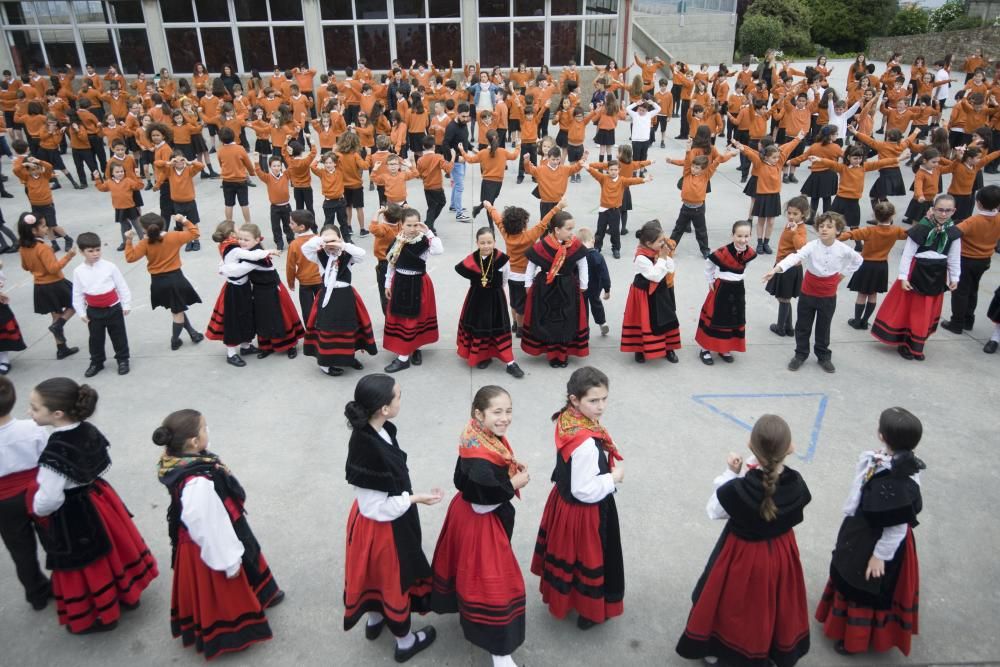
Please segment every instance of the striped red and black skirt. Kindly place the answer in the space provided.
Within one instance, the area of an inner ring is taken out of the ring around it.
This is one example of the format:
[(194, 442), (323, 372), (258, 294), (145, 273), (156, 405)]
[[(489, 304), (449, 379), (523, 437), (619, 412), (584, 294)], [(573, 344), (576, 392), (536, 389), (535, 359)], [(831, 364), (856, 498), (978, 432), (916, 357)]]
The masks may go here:
[(746, 352), (745, 297), (745, 289), (742, 281), (724, 281), (716, 279), (714, 289), (709, 291), (700, 312), (698, 326), (695, 339), (702, 349), (717, 353)]
[(272, 287), (255, 287), (253, 297), (254, 317), (258, 348), (264, 352), (285, 352), (296, 347), (298, 341), (305, 337), (305, 330), (299, 317), (298, 312), (284, 285), (279, 283)]
[[(427, 273), (421, 275), (420, 293), (421, 297), (419, 312), (413, 317), (394, 314), (391, 301), (385, 315), (383, 348), (399, 355), (410, 355), (414, 351), (437, 341), (439, 336), (434, 285)], [(399, 278), (400, 274), (393, 274), (393, 286)]]
[(26, 346), (17, 321), (13, 312), (8, 304), (0, 304), (0, 351), (6, 352), (26, 350)]
[[(679, 325), (677, 321), (672, 288), (661, 284), (652, 296), (645, 290), (634, 285), (630, 287), (624, 315), (620, 348), (622, 352), (642, 353), (647, 360), (665, 357), (667, 352), (681, 348)], [(651, 299), (656, 312), (651, 312)]]
[(362, 350), (371, 355), (377, 354), (370, 317), (360, 295), (354, 287), (333, 289), (328, 303), (323, 306), (327, 288), (323, 287), (317, 294), (307, 319), (304, 354), (315, 358), (320, 366), (342, 366), (351, 364), (357, 351)]

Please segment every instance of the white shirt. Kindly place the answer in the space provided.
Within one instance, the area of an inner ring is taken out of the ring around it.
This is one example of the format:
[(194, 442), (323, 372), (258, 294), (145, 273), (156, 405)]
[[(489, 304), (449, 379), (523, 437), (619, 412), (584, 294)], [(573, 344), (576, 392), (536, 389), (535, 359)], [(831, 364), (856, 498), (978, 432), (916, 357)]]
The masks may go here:
[[(728, 513), (722, 506), (718, 499), (717, 490), (726, 483), (741, 476), (728, 468), (713, 480), (713, 491), (706, 506), (706, 511), (709, 518), (714, 520), (729, 519)], [(758, 464), (756, 458), (752, 455), (746, 458), (745, 463), (749, 466)]]
[[(381, 522), (390, 522), (402, 516), (411, 506), (410, 493), (404, 492), (398, 496), (391, 496), (386, 492), (378, 491), (354, 486), (356, 500), (361, 514), (371, 520)], [(383, 427), (378, 433), (386, 442), (391, 444), (391, 437)]]
[(643, 255), (637, 255), (633, 262), (634, 271), (641, 275), (652, 283), (658, 283), (664, 279), (667, 275), (674, 272), (675, 266), (673, 259), (669, 257), (665, 258), (657, 258), (655, 263), (649, 258)]
[(230, 516), (221, 499), (216, 492), (214, 484), (210, 479), (203, 477), (194, 477), (184, 485), (181, 495), (182, 510), (180, 518), (190, 535), (193, 542), (199, 546), (201, 559), (212, 570), (225, 572), (228, 577), (233, 577), (239, 572), (245, 548), (235, 533)]
[[(265, 249), (251, 250), (246, 250), (237, 246), (229, 250), (219, 264), (218, 273), (226, 277), (228, 281), (236, 285), (244, 285), (248, 280), (248, 276), (253, 270), (266, 268), (251, 262), (262, 260), (269, 256), (269, 251)], [(241, 262), (242, 258), (250, 261)]]
[[(432, 232), (428, 232), (424, 235), (429, 239), (429, 247), (419, 256), (425, 263), (430, 255), (439, 255), (444, 253), (442, 241)], [(387, 289), (391, 288), (391, 282), (395, 272), (398, 270), (402, 275), (417, 275), (417, 273), (406, 269), (401, 268), (397, 269), (395, 265), (390, 263), (387, 268), (385, 283)]]
[(578, 500), (584, 503), (596, 503), (615, 491), (615, 486), (611, 473), (599, 474), (599, 457), (607, 455), (601, 450), (599, 451), (593, 438), (588, 438), (576, 448), (570, 458), (571, 470), (571, 493)]
[(829, 120), (828, 125), (835, 125), (837, 128), (837, 136), (842, 137), (847, 137), (847, 125), (848, 121), (860, 108), (860, 102), (856, 102), (841, 115), (836, 113), (835, 108), (835, 104), (832, 98), (828, 102), (828, 114)]
[[(61, 507), (65, 500), (65, 490), (81, 486), (81, 485), (54, 471), (44, 467), (40, 467), (36, 480), (39, 488), (34, 497), (33, 504), (33, 513), (38, 516), (47, 516), (53, 513)], [(54, 428), (51, 433), (71, 430), (79, 426), (80, 421), (66, 426)]]
[[(632, 121), (631, 130), (631, 140), (641, 142), (649, 140), (652, 128), (652, 119), (660, 112), (661, 107), (653, 101), (635, 102), (628, 106), (626, 110)], [(640, 115), (635, 109), (638, 105), (643, 103), (652, 105), (653, 109), (644, 115)]]
[(935, 83), (943, 81), (947, 81), (949, 82), (935, 88), (934, 93), (935, 99), (940, 100), (946, 100), (950, 94), (950, 73), (946, 68), (942, 67), (935, 73), (934, 78)]
[(47, 443), (48, 435), (45, 430), (30, 419), (13, 419), (0, 427), (0, 477), (27, 470), (37, 467), (38, 460)]
[(815, 276), (823, 278), (838, 274), (849, 276), (859, 269), (863, 261), (862, 255), (843, 242), (835, 241), (829, 246), (825, 245), (820, 239), (814, 239), (806, 244), (796, 252), (785, 257), (778, 265), (782, 272), (787, 270), (801, 262), (807, 271)]
[(933, 251), (918, 252), (919, 246), (913, 239), (907, 238), (900, 262), (898, 276), (899, 280), (909, 280), (911, 264), (914, 258), (940, 259), (947, 259), (948, 284), (958, 283), (961, 272), (961, 239), (957, 238), (953, 240), (946, 255)]
[(114, 263), (102, 258), (93, 264), (85, 262), (79, 265), (74, 269), (72, 277), (73, 288), (72, 295), (72, 302), (74, 310), (81, 314), (86, 314), (86, 302), (85, 295), (101, 295), (113, 290), (117, 292), (118, 300), (123, 310), (130, 310), (131, 293), (120, 270)]
[[(874, 466), (874, 473), (891, 469), (892, 465), (891, 455), (886, 452), (865, 451), (859, 457), (851, 492), (843, 508), (844, 516), (853, 516), (857, 510), (861, 497), (862, 488), (868, 479), (868, 471)], [(881, 537), (874, 548), (873, 555), (883, 561), (891, 560), (905, 537), (908, 524), (904, 523), (883, 528)], [(920, 485), (919, 473), (915, 473), (909, 477)]]
[[(579, 286), (581, 291), (586, 291), (589, 284), (589, 269), (585, 256), (576, 262), (577, 266)], [(525, 285), (526, 289), (531, 287), (535, 277), (540, 271), (540, 267), (529, 260), (525, 274)]]
[[(337, 259), (339, 254), (329, 255), (330, 259), (324, 268), (319, 258), (319, 251), (323, 245), (323, 239), (319, 236), (313, 236), (300, 247), (304, 257), (317, 265), (322, 273), (322, 281), (327, 290), (322, 304), (324, 308), (329, 302), (333, 289), (351, 287), (350, 283), (337, 280)], [(349, 255), (349, 267), (362, 261), (366, 254), (365, 250), (353, 244), (344, 242), (342, 251)]]

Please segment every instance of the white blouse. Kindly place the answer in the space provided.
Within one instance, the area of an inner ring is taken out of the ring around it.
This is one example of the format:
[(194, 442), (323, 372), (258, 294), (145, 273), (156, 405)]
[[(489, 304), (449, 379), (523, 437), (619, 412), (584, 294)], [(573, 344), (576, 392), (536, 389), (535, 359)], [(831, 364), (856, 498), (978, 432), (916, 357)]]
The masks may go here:
[[(589, 270), (586, 258), (585, 256), (577, 261), (578, 279), (581, 291), (586, 291), (589, 284)], [(525, 285), (526, 289), (531, 287), (534, 281), (535, 276), (541, 271), (540, 267), (529, 260), (525, 274)]]
[(643, 255), (637, 255), (633, 262), (634, 272), (641, 275), (652, 283), (658, 283), (664, 279), (667, 275), (674, 272), (675, 268), (674, 260), (670, 257), (664, 258), (657, 258), (655, 263), (649, 258)]
[(603, 451), (599, 451), (593, 438), (588, 438), (576, 448), (570, 458), (571, 470), (571, 493), (578, 500), (585, 503), (597, 503), (616, 490), (614, 482), (610, 473), (600, 474), (599, 469), (599, 457), (606, 455)]
[[(385, 492), (354, 486), (355, 494), (360, 514), (371, 520), (381, 522), (390, 522), (402, 516), (411, 506), (410, 494), (405, 492), (397, 496), (391, 496)], [(379, 434), (387, 443), (392, 444), (391, 437), (384, 428), (379, 430)]]
[(180, 518), (190, 535), (193, 542), (199, 546), (201, 559), (212, 570), (225, 572), (227, 577), (232, 578), (239, 572), (244, 552), (244, 546), (235, 533), (230, 516), (221, 499), (216, 492), (214, 484), (210, 479), (203, 477), (194, 477), (184, 485), (181, 495), (182, 510)]
[[(65, 501), (65, 490), (81, 486), (81, 485), (54, 471), (40, 466), (36, 480), (39, 488), (34, 497), (33, 504), (33, 513), (39, 517), (49, 516), (60, 508)], [(66, 426), (54, 428), (51, 433), (71, 430), (79, 426), (80, 421)]]
[[(844, 516), (854, 516), (860, 503), (862, 488), (867, 481), (869, 470), (874, 467), (873, 474), (885, 470), (891, 470), (892, 464), (891, 455), (883, 451), (865, 451), (859, 457), (856, 472), (851, 491), (843, 507)], [(906, 535), (908, 524), (904, 523), (883, 528), (881, 537), (874, 548), (873, 555), (883, 561), (888, 561), (892, 559)], [(915, 473), (909, 477), (919, 485), (920, 481), (919, 473)]]

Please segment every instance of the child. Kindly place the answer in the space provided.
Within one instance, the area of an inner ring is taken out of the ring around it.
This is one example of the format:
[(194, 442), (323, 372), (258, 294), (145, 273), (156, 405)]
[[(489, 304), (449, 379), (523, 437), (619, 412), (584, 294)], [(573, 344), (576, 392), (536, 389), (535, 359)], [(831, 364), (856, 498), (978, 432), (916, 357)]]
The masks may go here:
[(910, 229), (899, 265), (898, 280), (893, 283), (871, 329), (872, 336), (887, 345), (895, 345), (900, 356), (908, 360), (924, 361), (924, 346), (928, 337), (936, 330), (942, 308), (944, 291), (956, 289), (961, 274), (961, 231), (955, 226), (951, 217), (955, 210), (955, 198), (947, 194), (941, 194), (936, 197), (930, 214)]
[[(765, 285), (765, 290), (779, 301), (777, 322), (769, 326), (770, 331), (779, 336), (794, 336), (792, 317), (791, 299), (800, 297), (802, 281), (802, 268), (799, 263), (788, 269), (772, 276)], [(804, 196), (798, 196), (789, 201), (785, 208), (786, 224), (780, 237), (775, 262), (775, 266), (786, 257), (802, 248), (807, 243), (806, 223), (811, 217), (811, 212)]]
[(938, 192), (941, 179), (941, 154), (936, 148), (929, 146), (922, 149), (918, 165), (915, 165), (916, 174), (912, 186), (913, 195), (904, 214), (903, 223), (912, 225), (920, 220), (925, 216)]
[(970, 147), (958, 152), (958, 157), (954, 160), (942, 162), (944, 166), (941, 173), (952, 173), (952, 178), (947, 192), (956, 200), (956, 210), (953, 216), (954, 222), (961, 222), (972, 214), (974, 201), (973, 191), (977, 177), (984, 167), (995, 159), (1000, 158), (1000, 151), (995, 151), (984, 155), (984, 150), (974, 147)]
[(323, 284), (322, 278), (316, 264), (306, 258), (302, 253), (302, 245), (316, 235), (317, 229), (313, 214), (308, 211), (295, 211), (290, 218), (290, 227), (295, 236), (288, 246), (288, 254), (286, 258), (286, 280), (289, 291), (298, 291), (301, 315), (303, 319), (307, 320), (312, 310), (313, 303)]
[[(240, 257), (239, 261), (253, 265), (253, 269), (248, 275), (253, 292), (253, 316), (258, 348), (257, 359), (263, 359), (276, 352), (285, 352), (290, 360), (297, 356), (297, 342), (304, 337), (305, 332), (298, 314), (286, 288), (282, 283), (271, 258), (278, 252), (268, 252), (264, 257)], [(242, 251), (261, 251), (263, 239), (258, 226), (244, 223), (238, 230), (237, 238)]]
[[(459, 144), (459, 152), (466, 164), (472, 164), (479, 163), (482, 178), (479, 202), (487, 201), (495, 206), (502, 187), (504, 172), (506, 168), (506, 162), (517, 159), (521, 153), (517, 145), (511, 151), (500, 147), (499, 137), (496, 130), (490, 130), (484, 134), (488, 145), (476, 153), (467, 154)], [(483, 204), (478, 204), (473, 207), (471, 219), (475, 219), (483, 208)]]
[(157, 564), (117, 493), (101, 476), (110, 468), (109, 443), (103, 434), (87, 420), (96, 410), (98, 394), (90, 385), (79, 385), (69, 378), (57, 377), (40, 382), (31, 393), (29, 414), (37, 425), (54, 427), (38, 461), (37, 490), (30, 502), (41, 541), (47, 553), (47, 566), (52, 572), (51, 581), (60, 625), (66, 625), (70, 633), (79, 635), (110, 631), (115, 628), (122, 609), (129, 610), (139, 607), (141, 593), (158, 575)]
[(360, 370), (364, 367), (355, 357), (357, 351), (362, 350), (373, 356), (377, 353), (370, 317), (358, 292), (352, 285), (351, 267), (364, 259), (365, 251), (361, 248), (344, 241), (335, 225), (325, 225), (319, 236), (313, 236), (300, 246), (302, 256), (322, 271), (321, 287), (310, 309), (306, 314), (306, 338), (304, 354), (315, 357), (322, 371), (331, 377), (343, 374), (342, 365)]
[(346, 207), (343, 173), (338, 167), (339, 159), (337, 153), (327, 152), (318, 157), (311, 167), (313, 173), (319, 177), (321, 182), (321, 189), (324, 199), (322, 207), (324, 215), (324, 226), (336, 224), (339, 228), (341, 237), (347, 242), (351, 242), (352, 235), (349, 219), (349, 212)]
[(457, 339), (458, 356), (467, 360), (468, 365), (483, 369), (487, 368), (495, 357), (506, 363), (506, 372), (519, 380), (524, 374), (513, 358), (510, 319), (507, 308), (507, 300), (503, 290), (510, 269), (508, 256), (496, 249), (494, 236), (490, 227), (482, 227), (476, 233), (477, 249), (455, 266), (456, 272), (470, 283), (459, 320)]
[(52, 586), (38, 564), (36, 538), (27, 500), (33, 489), (38, 472), (38, 460), (45, 447), (48, 436), (46, 431), (29, 419), (16, 419), (11, 416), (16, 400), (15, 386), (6, 378), (0, 377), (0, 463), (0, 535), (14, 563), (18, 579), (25, 592), (25, 598), (36, 611), (44, 609), (52, 595)]
[(753, 207), (751, 211), (751, 217), (757, 216), (757, 254), (772, 254), (769, 242), (773, 229), (773, 219), (781, 213), (780, 193), (781, 187), (781, 178), (785, 163), (806, 134), (800, 131), (795, 138), (780, 147), (773, 145), (763, 149), (759, 152), (734, 140), (733, 143), (758, 171)]
[(587, 630), (623, 613), (624, 571), (619, 522), (614, 496), (624, 477), (622, 458), (609, 432), (600, 422), (607, 404), (609, 381), (604, 373), (593, 367), (582, 367), (573, 372), (568, 382), (565, 406), (551, 417), (555, 423), (556, 462), (551, 478), (554, 483), (544, 508), (530, 571), (540, 577), (540, 591), (550, 613), (558, 619), (564, 619), (571, 609), (578, 613), (577, 628)]
[(610, 299), (611, 282), (608, 267), (599, 249), (595, 248), (595, 241), (593, 232), (588, 228), (577, 229), (576, 236), (586, 250), (586, 257), (588, 268), (588, 288), (584, 291), (585, 305), (589, 313), (593, 315), (594, 321), (600, 328), (601, 336), (606, 336), (609, 331), (609, 327), (606, 322), (605, 308), (601, 301)]
[(304, 150), (303, 144), (296, 140), (292, 140), (286, 145), (287, 159), (287, 169), (293, 190), (295, 202), (295, 210), (305, 209), (313, 212), (313, 195), (311, 183), (310, 167), (317, 154), (316, 146), (311, 147), (307, 154)]
[(154, 213), (149, 213), (142, 216), (138, 222), (146, 236), (133, 247), (134, 232), (130, 229), (125, 236), (125, 258), (128, 263), (134, 263), (143, 257), (147, 257), (147, 269), (151, 275), (150, 290), (151, 308), (163, 307), (171, 311), (173, 323), (170, 344), (174, 352), (184, 344), (180, 338), (182, 330), (187, 331), (193, 344), (199, 344), (205, 337), (192, 326), (186, 315), (188, 307), (196, 303), (201, 303), (201, 299), (182, 272), (179, 254), (180, 247), (199, 238), (199, 228), (179, 214), (174, 217), (175, 224), (183, 225), (183, 231), (165, 231), (167, 224), (162, 217)]
[[(839, 184), (836, 196), (830, 210), (844, 217), (847, 227), (853, 230), (860, 226), (860, 202), (866, 172), (877, 170), (898, 165), (899, 159), (893, 158), (865, 161), (865, 149), (859, 146), (851, 146), (844, 151), (842, 163), (813, 155), (809, 156), (809, 161), (837, 172), (839, 176)], [(855, 240), (855, 250), (859, 252), (862, 248), (862, 241)]]
[(11, 366), (9, 353), (15, 351), (23, 351), (27, 348), (16, 318), (9, 305), (11, 297), (2, 291), (7, 279), (2, 270), (2, 262), (0, 262), (0, 375), (5, 375), (10, 372)]
[(344, 596), (344, 630), (350, 630), (367, 614), (365, 637), (373, 642), (387, 624), (396, 641), (395, 661), (404, 662), (431, 645), (437, 636), (433, 626), (428, 626), (415, 633), (411, 631), (411, 612), (425, 613), (430, 611), (432, 570), (422, 551), (420, 522), (416, 504), (435, 505), (443, 498), (442, 490), (435, 488), (428, 493), (413, 493), (405, 454), (396, 441), (397, 428), (390, 420), (399, 415), (401, 390), (397, 382), (383, 373), (363, 376), (356, 386), (353, 400), (346, 404), (344, 412), (352, 431), (346, 465), (346, 480), (352, 486), (355, 497), (347, 523)]
[(638, 243), (633, 264), (635, 276), (630, 287), (623, 320), (620, 350), (624, 352), (633, 352), (636, 363), (643, 363), (648, 359), (666, 358), (670, 363), (679, 363), (675, 350), (681, 348), (680, 334), (673, 288), (667, 279), (674, 273), (675, 267), (672, 255), (675, 246), (665, 238), (658, 219), (644, 224), (636, 233)]
[(434, 224), (444, 207), (446, 202), (443, 185), (442, 171), (450, 175), (454, 164), (449, 162), (440, 154), (435, 151), (434, 136), (424, 136), (422, 140), (422, 153), (415, 163), (416, 171), (423, 180), (425, 199), (427, 207), (425, 222), (429, 229), (435, 231)]
[(836, 306), (836, 291), (840, 282), (860, 268), (863, 260), (860, 254), (836, 239), (845, 230), (843, 216), (832, 212), (817, 215), (815, 223), (819, 238), (808, 243), (795, 252), (790, 254), (765, 274), (762, 279), (765, 284), (772, 276), (800, 263), (805, 267), (798, 304), (795, 331), (796, 346), (795, 355), (788, 365), (788, 370), (797, 371), (809, 356), (809, 343), (815, 319), (815, 352), (820, 366), (827, 373), (835, 372), (829, 345), (830, 326)]
[(525, 285), (527, 292), (521, 343), (522, 350), (532, 356), (546, 355), (552, 368), (567, 367), (569, 355), (584, 357), (589, 354), (589, 324), (583, 294), (587, 291), (589, 271), (584, 245), (574, 236), (575, 221), (569, 212), (562, 210), (549, 218), (547, 234), (526, 251), (527, 262)]
[[(202, 163), (189, 161), (178, 151), (174, 151), (170, 162), (162, 164), (158, 161), (156, 166), (163, 166), (166, 170), (165, 175), (170, 189), (173, 211), (194, 223), (196, 225), (200, 223), (200, 216), (195, 198), (194, 176), (202, 171), (205, 167)], [(200, 241), (194, 240), (185, 245), (185, 251), (200, 251)], [(175, 230), (180, 232), (180, 228), (175, 225)]]
[(73, 274), (73, 309), (81, 314), (81, 320), (88, 325), (89, 337), (90, 365), (83, 375), (88, 378), (93, 377), (103, 369), (105, 358), (105, 334), (110, 336), (115, 355), (119, 375), (129, 374), (129, 347), (124, 317), (131, 311), (131, 293), (120, 270), (116, 265), (101, 257), (101, 241), (96, 233), (86, 232), (77, 237), (77, 244), (84, 258), (84, 263), (76, 267)]
[(888, 290), (888, 255), (896, 242), (907, 238), (907, 230), (892, 224), (895, 213), (895, 207), (890, 202), (880, 202), (874, 206), (874, 214), (877, 225), (848, 231), (840, 235), (839, 240), (859, 240), (865, 242), (861, 254), (864, 260), (860, 268), (851, 278), (847, 288), (857, 293), (854, 317), (848, 320), (848, 325), (855, 329), (862, 330), (868, 329), (868, 321), (876, 308), (878, 295)]
[[(386, 158), (387, 170), (383, 175), (384, 193), (385, 202), (392, 204), (407, 207), (407, 194), (406, 181), (420, 178), (420, 173), (411, 167), (409, 162), (405, 161), (397, 155), (391, 154)], [(378, 170), (382, 163), (376, 160), (372, 170)]]
[[(689, 170), (682, 176), (681, 191), (681, 204), (677, 219), (670, 237), (675, 246), (682, 238), (685, 232), (692, 226), (703, 258), (707, 258), (711, 253), (708, 238), (705, 214), (706, 210), (705, 203), (710, 187), (710, 181), (720, 163), (720, 160), (711, 161), (708, 155), (696, 155), (691, 160)], [(686, 160), (674, 160), (667, 158), (667, 163), (684, 166)]]
[(292, 210), (289, 195), (289, 176), (281, 157), (273, 155), (267, 158), (268, 172), (264, 170), (258, 162), (258, 157), (256, 153), (251, 153), (249, 157), (254, 166), (254, 170), (259, 179), (266, 184), (270, 206), (270, 218), (272, 233), (277, 250), (283, 250), (285, 241), (291, 244), (293, 236), (289, 221), (290, 215)]
[(980, 283), (983, 275), (990, 267), (992, 254), (996, 251), (1000, 237), (1000, 186), (992, 184), (979, 190), (976, 194), (977, 212), (957, 225), (962, 234), (961, 277), (956, 288), (951, 294), (951, 320), (941, 322), (941, 327), (956, 334), (973, 327)]
[(248, 194), (248, 184), (249, 174), (255, 171), (255, 167), (243, 146), (235, 142), (236, 136), (231, 128), (224, 127), (219, 130), (218, 135), (223, 144), (218, 149), (217, 155), (220, 165), (225, 212), (225, 219), (232, 220), (234, 204), (238, 201), (240, 206), (244, 222), (250, 223), (250, 214)]
[(79, 352), (78, 347), (68, 347), (64, 333), (64, 326), (75, 313), (72, 304), (72, 284), (64, 277), (62, 270), (76, 255), (76, 250), (69, 250), (63, 258), (57, 261), (54, 252), (42, 240), (46, 234), (44, 220), (39, 219), (31, 213), (22, 213), (18, 221), (19, 251), (21, 259), (21, 267), (32, 274), (34, 285), (34, 309), (36, 314), (49, 314), (52, 321), (49, 328), (57, 343), (57, 359), (63, 359)]
[[(12, 172), (21, 180), (24, 185), (33, 216), (44, 222), (47, 228), (51, 230), (53, 237), (51, 244), (54, 250), (59, 251), (55, 238), (64, 238), (64, 247), (67, 252), (72, 248), (73, 240), (57, 222), (52, 191), (49, 181), (53, 174), (51, 165), (34, 157), (25, 157), (22, 161), (16, 161)], [(18, 146), (15, 141), (15, 151)]]
[(920, 471), (927, 466), (912, 453), (922, 437), (922, 422), (914, 415), (900, 406), (883, 410), (879, 419), (878, 435), (885, 449), (863, 452), (859, 458), (851, 493), (843, 509), (845, 515), (833, 553), (827, 585), (815, 613), (816, 620), (824, 623), (824, 634), (835, 641), (834, 650), (843, 655), (873, 651), (882, 652), (897, 646), (904, 655), (909, 655), (912, 637), (918, 630), (919, 567), (912, 528), (918, 525), (917, 516), (922, 508)]
[(717, 352), (725, 363), (732, 363), (735, 359), (731, 352), (746, 352), (745, 333), (746, 329), (744, 272), (747, 264), (758, 256), (749, 245), (751, 234), (751, 223), (742, 219), (732, 225), (732, 239), (730, 243), (714, 251), (705, 261), (705, 274), (709, 284), (709, 290), (700, 312), (696, 341), (700, 347), (699, 357), (704, 364), (713, 365), (712, 351)]
[[(469, 642), (489, 652), (495, 667), (515, 667), (511, 654), (525, 641), (525, 584), (511, 542), (515, 513), (511, 500), (531, 481), (527, 468), (517, 460), (505, 435), (512, 420), (512, 404), (509, 392), (498, 386), (484, 386), (477, 391), (472, 402), (471, 417), (460, 436), (454, 482), (458, 491), (449, 506), (433, 557), (434, 584), (431, 602), (435, 613), (459, 613), (464, 635)], [(481, 545), (478, 549), (468, 549), (471, 544)]]
[(401, 215), (401, 230), (387, 253), (387, 271), (384, 283), (388, 302), (384, 330), (383, 348), (399, 355), (384, 369), (388, 373), (394, 373), (411, 367), (409, 357), (413, 356), (413, 365), (422, 365), (422, 353), (420, 348), (438, 340), (437, 314), (434, 287), (426, 268), (427, 257), (444, 253), (442, 242), (420, 219), (419, 212), (411, 208), (403, 208)]
[(564, 165), (561, 151), (558, 146), (554, 146), (545, 153), (547, 157), (546, 163), (537, 167), (530, 162), (530, 156), (526, 155), (522, 160), (526, 171), (535, 178), (538, 184), (537, 189), (540, 202), (540, 217), (544, 217), (565, 195), (570, 177), (583, 168), (588, 155), (585, 151), (581, 159), (573, 165)]
[(803, 521), (803, 510), (812, 497), (800, 474), (782, 463), (794, 450), (790, 428), (778, 415), (763, 414), (755, 422), (748, 445), (753, 455), (746, 462), (745, 473), (742, 458), (733, 452), (727, 458), (727, 470), (714, 480), (715, 489), (706, 508), (709, 518), (728, 522), (693, 593), (694, 603), (684, 631), (676, 647), (677, 654), (689, 659), (702, 658), (709, 664), (746, 665), (771, 663), (791, 667), (809, 651), (809, 624), (805, 584), (794, 527)]
[(192, 645), (209, 660), (224, 653), (242, 650), (255, 643), (269, 640), (272, 635), (264, 610), (278, 605), (284, 599), (258, 543), (247, 521), (244, 506), (246, 494), (239, 482), (214, 453), (208, 451), (209, 435), (205, 417), (194, 409), (183, 409), (170, 413), (152, 435), (153, 444), (165, 448), (158, 465), (158, 478), (170, 494), (167, 521), (172, 550), (171, 634), (186, 646)]
[[(831, 210), (831, 203), (838, 190), (838, 171), (813, 161), (810, 164), (810, 173), (800, 190), (801, 194), (809, 197), (809, 207), (813, 217), (819, 210), (819, 205), (822, 200), (823, 212)], [(791, 165), (795, 166), (809, 159), (813, 156), (822, 157), (832, 161), (840, 160), (843, 156), (843, 148), (837, 143), (836, 126), (826, 125), (820, 129), (817, 136), (818, 140), (807, 147), (802, 155), (789, 161)]]
[(621, 244), (620, 238), (621, 220), (621, 209), (623, 205), (624, 190), (630, 186), (652, 181), (652, 175), (642, 178), (628, 178), (620, 176), (619, 165), (616, 160), (610, 160), (607, 164), (607, 175), (588, 165), (588, 172), (600, 185), (600, 194), (597, 232), (594, 241), (594, 246), (599, 253), (602, 249), (604, 237), (610, 230), (612, 255), (615, 259), (619, 259)]
[[(364, 227), (364, 193), (362, 177), (363, 172), (370, 167), (369, 162), (360, 154), (362, 150), (357, 132), (347, 131), (337, 139), (338, 167), (342, 173), (344, 188), (344, 195), (346, 203), (347, 226), (350, 226), (352, 217), (356, 212), (361, 236), (367, 236), (368, 232)], [(350, 241), (350, 235), (345, 232), (343, 237)]]

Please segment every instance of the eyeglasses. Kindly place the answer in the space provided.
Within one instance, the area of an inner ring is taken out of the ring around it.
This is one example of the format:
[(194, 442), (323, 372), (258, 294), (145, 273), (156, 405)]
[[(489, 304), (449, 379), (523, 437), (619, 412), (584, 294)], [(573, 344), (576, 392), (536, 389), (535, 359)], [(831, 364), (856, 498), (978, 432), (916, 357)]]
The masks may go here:
[(957, 209), (955, 208), (940, 208), (936, 207), (933, 209), (937, 212), (945, 213), (949, 213), (953, 212)]

